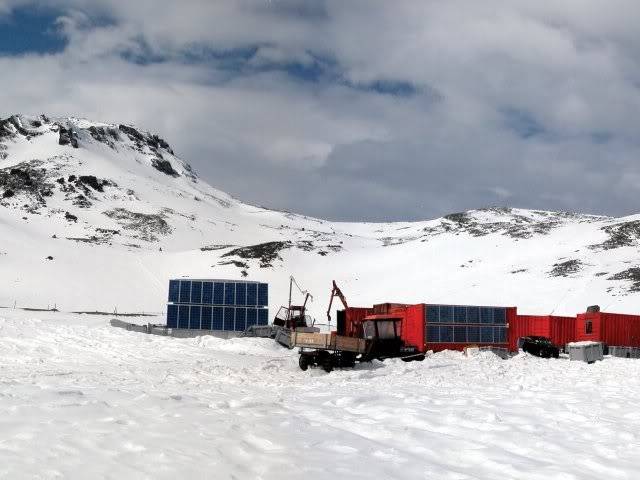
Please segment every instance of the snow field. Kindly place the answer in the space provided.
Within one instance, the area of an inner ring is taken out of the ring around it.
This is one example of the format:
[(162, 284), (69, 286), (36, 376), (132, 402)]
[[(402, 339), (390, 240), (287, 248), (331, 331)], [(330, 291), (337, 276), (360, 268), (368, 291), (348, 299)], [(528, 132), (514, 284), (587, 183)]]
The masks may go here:
[(244, 479), (323, 478), (555, 479), (636, 478), (640, 470), (640, 416), (636, 404), (640, 389), (640, 361), (610, 358), (592, 365), (520, 355), (506, 362), (487, 352), (468, 358), (457, 352), (442, 352), (414, 364), (393, 360), (325, 374), (322, 370), (299, 371), (296, 352), (286, 350), (265, 339), (171, 338), (139, 334), (107, 326), (108, 317), (2, 310), (0, 314), (0, 476), (4, 478), (231, 478)]

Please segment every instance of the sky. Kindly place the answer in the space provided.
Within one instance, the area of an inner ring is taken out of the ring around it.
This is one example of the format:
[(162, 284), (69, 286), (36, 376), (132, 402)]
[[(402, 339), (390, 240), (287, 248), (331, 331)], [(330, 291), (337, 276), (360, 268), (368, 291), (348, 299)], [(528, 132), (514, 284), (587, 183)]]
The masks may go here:
[(640, 3), (636, 0), (483, 0), (349, 0), (135, 0), (0, 0), (0, 118), (16, 113), (84, 117), (98, 121), (132, 124), (159, 134), (209, 183), (249, 203), (335, 220), (382, 221), (429, 219), (457, 211), (492, 206), (571, 211), (619, 216), (640, 212), (640, 30)]

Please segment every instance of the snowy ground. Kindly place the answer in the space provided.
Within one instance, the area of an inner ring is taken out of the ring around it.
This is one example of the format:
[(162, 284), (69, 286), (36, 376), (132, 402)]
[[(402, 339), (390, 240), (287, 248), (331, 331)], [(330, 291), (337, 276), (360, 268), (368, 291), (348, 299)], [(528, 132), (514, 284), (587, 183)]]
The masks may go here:
[(470, 358), (448, 351), (411, 364), (389, 361), (331, 373), (298, 370), (296, 354), (263, 339), (176, 339), (133, 333), (107, 326), (109, 317), (28, 312), (0, 309), (0, 478), (222, 478), (255, 479), (318, 478), (542, 479), (637, 478), (640, 473), (640, 413), (636, 407), (640, 392), (640, 361), (609, 358), (592, 365), (559, 360), (544, 360), (522, 355), (505, 362), (489, 353)]

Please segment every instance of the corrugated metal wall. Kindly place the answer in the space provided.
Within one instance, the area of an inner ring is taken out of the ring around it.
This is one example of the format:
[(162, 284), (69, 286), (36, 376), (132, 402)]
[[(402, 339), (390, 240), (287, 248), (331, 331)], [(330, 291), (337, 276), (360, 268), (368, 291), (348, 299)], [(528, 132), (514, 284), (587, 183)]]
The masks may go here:
[(407, 307), (404, 314), (402, 330), (402, 338), (406, 344), (416, 347), (419, 351), (423, 352), (427, 351), (425, 337), (425, 304), (420, 304)]
[[(602, 312), (596, 313), (586, 313), (577, 315), (576, 328), (576, 338), (579, 340), (588, 340), (601, 341), (610, 346), (621, 346), (640, 347), (640, 315), (635, 315), (621, 314)], [(590, 323), (587, 322), (591, 322), (592, 333), (586, 332)]]
[(602, 323), (602, 332), (603, 340), (607, 345), (618, 346), (625, 346), (636, 347), (640, 346), (640, 316), (632, 315), (627, 315), (607, 313), (601, 313)]
[(509, 325), (509, 351), (517, 351), (517, 342), (520, 337), (533, 335), (548, 337), (556, 346), (563, 347), (568, 343), (576, 340), (576, 317), (553, 316), (517, 315)]

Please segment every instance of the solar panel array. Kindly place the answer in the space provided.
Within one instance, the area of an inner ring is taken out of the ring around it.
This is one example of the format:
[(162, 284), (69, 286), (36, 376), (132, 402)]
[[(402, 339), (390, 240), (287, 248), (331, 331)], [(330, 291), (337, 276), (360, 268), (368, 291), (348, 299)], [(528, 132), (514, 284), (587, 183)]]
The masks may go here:
[(268, 283), (222, 280), (170, 280), (168, 300), (169, 303), (233, 306), (247, 306), (268, 307)]
[(490, 343), (494, 344), (507, 343), (507, 309), (502, 307), (463, 306), (455, 305), (427, 305), (425, 311), (426, 337), (425, 342), (430, 343)]
[(167, 328), (174, 328), (236, 331), (243, 331), (248, 327), (254, 325), (268, 325), (268, 284), (264, 283), (232, 280), (181, 280), (170, 280), (167, 311)]

